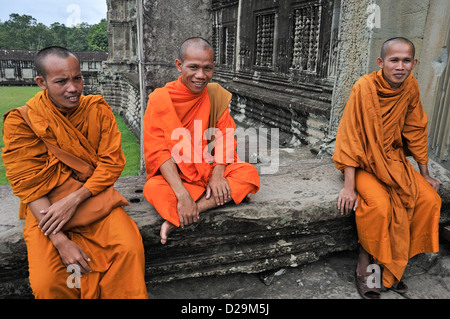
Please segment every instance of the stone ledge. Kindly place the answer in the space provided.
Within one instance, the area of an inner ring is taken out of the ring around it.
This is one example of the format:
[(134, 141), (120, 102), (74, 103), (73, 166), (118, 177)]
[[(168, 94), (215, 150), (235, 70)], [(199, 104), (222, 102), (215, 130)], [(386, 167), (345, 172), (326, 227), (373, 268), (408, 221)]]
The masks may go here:
[[(145, 180), (144, 176), (120, 178), (115, 186), (131, 202), (126, 210), (137, 224), (143, 237), (146, 254), (146, 279), (149, 284), (184, 278), (233, 273), (256, 273), (280, 267), (294, 267), (316, 261), (327, 254), (356, 248), (357, 241), (353, 215), (341, 216), (336, 212), (336, 197), (342, 186), (343, 178), (330, 159), (316, 159), (303, 149), (281, 149), (280, 154), (280, 165), (277, 173), (272, 175), (261, 175), (261, 190), (254, 197), (251, 203), (244, 203), (238, 206), (231, 204), (203, 214), (197, 224), (172, 232), (166, 245), (160, 245), (159, 230), (163, 220), (143, 197), (142, 190)], [(0, 209), (0, 297), (29, 297), (26, 250), (22, 234), (23, 221), (17, 219), (18, 201), (11, 193), (9, 186), (1, 186), (0, 191), (2, 202)], [(450, 173), (432, 161), (429, 166), (431, 173), (442, 182), (440, 194), (443, 201), (441, 217), (441, 225), (450, 222)], [(262, 164), (257, 164), (259, 170)]]

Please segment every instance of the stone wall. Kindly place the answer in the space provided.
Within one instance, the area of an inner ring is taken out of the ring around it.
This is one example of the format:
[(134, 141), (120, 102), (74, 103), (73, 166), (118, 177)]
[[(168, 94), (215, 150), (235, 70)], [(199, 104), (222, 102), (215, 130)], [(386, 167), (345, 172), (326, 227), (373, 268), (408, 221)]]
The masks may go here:
[(344, 0), (338, 2), (340, 13), (339, 24), (337, 38), (337, 66), (335, 75), (327, 136), (318, 150), (321, 155), (328, 156), (333, 154), (334, 150), (334, 141), (336, 132), (346, 103), (353, 85), (362, 75), (366, 74), (368, 70), (371, 39), (371, 30), (367, 26), (367, 18), (368, 20), (367, 8), (373, 4), (373, 0)]
[(450, 14), (450, 2), (445, 0), (435, 0), (430, 2), (428, 13), (423, 34), (422, 49), (420, 53), (420, 60), (417, 68), (419, 75), (419, 86), (421, 93), (422, 103), (429, 119), (429, 141), (430, 155), (448, 169), (450, 169), (450, 79)]
[(317, 0), (313, 1), (249, 1), (215, 0), (212, 7), (214, 18), (212, 42), (216, 52), (216, 69), (214, 79), (234, 94), (231, 108), (237, 120), (243, 125), (251, 123), (255, 126), (274, 127), (279, 128), (282, 134), (281, 145), (296, 146), (302, 144), (313, 145), (322, 141), (326, 137), (330, 115), (332, 91), (336, 68), (336, 33), (339, 17), (338, 2)]
[(139, 71), (137, 28), (137, 4), (136, 0), (107, 0), (108, 9), (107, 14), (107, 29), (109, 44), (109, 55), (108, 60), (104, 63), (102, 72), (99, 77), (100, 86), (104, 97), (115, 113), (119, 114), (124, 120), (128, 127), (134, 134), (139, 139), (141, 132), (141, 114), (142, 106), (140, 84), (138, 69)]
[(141, 118), (140, 114), (141, 110), (140, 91), (138, 75), (135, 73), (120, 73), (104, 71), (99, 77), (99, 86), (101, 89), (102, 95), (111, 107), (113, 111), (121, 116), (126, 124), (137, 138), (141, 133)]

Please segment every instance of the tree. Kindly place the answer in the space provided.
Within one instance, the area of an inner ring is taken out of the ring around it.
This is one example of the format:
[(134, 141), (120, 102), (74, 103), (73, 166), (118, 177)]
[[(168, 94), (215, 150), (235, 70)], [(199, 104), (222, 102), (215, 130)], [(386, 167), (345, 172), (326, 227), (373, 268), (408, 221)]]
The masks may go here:
[(48, 27), (41, 23), (39, 23), (29, 29), (26, 39), (26, 47), (30, 50), (38, 50), (48, 46), (53, 45), (55, 39), (54, 35)]
[(99, 24), (91, 25), (84, 23), (70, 28), (57, 22), (51, 24), (50, 28), (41, 23), (38, 23), (36, 19), (28, 15), (21, 15), (13, 13), (5, 23), (0, 22), (0, 48), (7, 49), (39, 50), (47, 46), (55, 45), (62, 46), (75, 51), (108, 50), (108, 41), (106, 27), (106, 21), (104, 18)]
[(65, 25), (58, 22), (56, 22), (50, 25), (50, 29), (54, 36), (54, 40), (53, 45), (61, 46), (63, 47), (67, 47), (67, 43), (68, 29)]
[(75, 27), (69, 28), (68, 29), (69, 31), (67, 37), (67, 48), (74, 51), (86, 51), (90, 49), (89, 47), (88, 38), (89, 33), (90, 29), (90, 25), (84, 22), (79, 25)]
[(2, 24), (2, 36), (0, 40), (0, 47), (5, 48), (17, 49), (21, 49), (29, 46), (30, 45), (27, 34), (29, 34), (30, 29), (38, 23), (32, 16), (26, 15), (21, 15), (14, 13), (10, 14), (10, 18)]
[(97, 24), (92, 26), (90, 31), (89, 38), (89, 44), (92, 50), (99, 51), (106, 51), (108, 50), (108, 46), (107, 27), (106, 19), (102, 19), (100, 23)]

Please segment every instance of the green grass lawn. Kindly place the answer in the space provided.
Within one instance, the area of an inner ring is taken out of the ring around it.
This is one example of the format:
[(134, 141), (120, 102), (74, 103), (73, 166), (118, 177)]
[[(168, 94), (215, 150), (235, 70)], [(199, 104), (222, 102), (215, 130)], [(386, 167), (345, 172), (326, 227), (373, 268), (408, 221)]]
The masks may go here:
[[(41, 91), (39, 87), (0, 87), (0, 148), (4, 147), (2, 131), (3, 123), (3, 116), (9, 109), (23, 105), (38, 92)], [(116, 115), (115, 114), (118, 125), (118, 127), (122, 135), (122, 147), (126, 157), (127, 162), (123, 172), (122, 171), (122, 176), (135, 176), (139, 174), (140, 168), (140, 148), (135, 137), (132, 132), (128, 129), (123, 120), (120, 116)], [(5, 176), (5, 169), (3, 163), (0, 157), (0, 185), (8, 184), (9, 183)]]
[(140, 147), (137, 139), (133, 133), (129, 130), (121, 116), (114, 114), (117, 122), (118, 128), (122, 135), (121, 142), (122, 148), (126, 158), (126, 164), (123, 171), (121, 176), (135, 176), (139, 175), (140, 171)]

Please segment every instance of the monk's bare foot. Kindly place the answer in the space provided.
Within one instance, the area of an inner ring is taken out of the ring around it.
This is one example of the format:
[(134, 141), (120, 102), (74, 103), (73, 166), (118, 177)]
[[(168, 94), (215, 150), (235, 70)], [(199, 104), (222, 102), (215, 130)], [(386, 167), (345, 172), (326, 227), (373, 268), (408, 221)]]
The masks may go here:
[(161, 243), (164, 244), (167, 242), (168, 236), (176, 227), (176, 226), (171, 223), (167, 221), (166, 221), (162, 224), (160, 232), (161, 239)]

